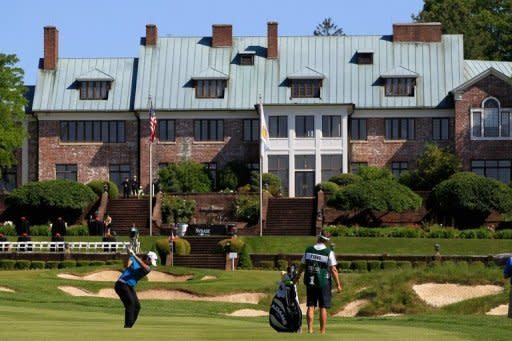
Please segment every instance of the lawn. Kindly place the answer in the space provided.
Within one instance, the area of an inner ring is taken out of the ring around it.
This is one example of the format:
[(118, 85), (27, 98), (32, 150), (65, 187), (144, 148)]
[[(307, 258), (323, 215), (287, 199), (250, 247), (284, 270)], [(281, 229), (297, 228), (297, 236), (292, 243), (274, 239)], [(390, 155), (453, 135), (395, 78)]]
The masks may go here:
[[(96, 268), (83, 268), (56, 270), (0, 271), (0, 286), (15, 289), (16, 293), (0, 292), (0, 340), (70, 340), (136, 340), (164, 339), (181, 340), (224, 340), (239, 339), (262, 340), (307, 338), (320, 339), (320, 336), (278, 334), (270, 328), (266, 317), (229, 317), (224, 314), (245, 308), (267, 310), (279, 276), (278, 271), (241, 271), (229, 272), (214, 270), (160, 267), (159, 269), (177, 274), (193, 274), (193, 278), (186, 282), (165, 283), (140, 281), (137, 291), (149, 289), (179, 289), (204, 295), (237, 292), (263, 292), (269, 296), (256, 305), (232, 303), (149, 300), (143, 300), (140, 318), (132, 330), (123, 329), (123, 308), (119, 300), (87, 297), (74, 297), (63, 293), (56, 288), (61, 285), (71, 285), (95, 292), (102, 288), (112, 288), (113, 282), (91, 282), (61, 279), (56, 276), (60, 271), (81, 274), (101, 270)], [(335, 296), (332, 312), (340, 310), (345, 304), (357, 298), (369, 298), (372, 302), (361, 314), (374, 316), (351, 318), (330, 317), (328, 327), (329, 339), (386, 340), (510, 340), (512, 336), (509, 319), (502, 317), (490, 317), (483, 314), (488, 308), (508, 302), (506, 293), (474, 299), (442, 308), (432, 308), (419, 301), (410, 290), (410, 282), (458, 282), (468, 284), (504, 284), (500, 269), (442, 266), (433, 268), (341, 274), (345, 292)], [(395, 317), (376, 317), (385, 312), (400, 312), (405, 315)], [(204, 275), (216, 276), (215, 280), (201, 281)], [(303, 302), (304, 287), (300, 284), (299, 292)], [(102, 266), (102, 270), (115, 268)]]

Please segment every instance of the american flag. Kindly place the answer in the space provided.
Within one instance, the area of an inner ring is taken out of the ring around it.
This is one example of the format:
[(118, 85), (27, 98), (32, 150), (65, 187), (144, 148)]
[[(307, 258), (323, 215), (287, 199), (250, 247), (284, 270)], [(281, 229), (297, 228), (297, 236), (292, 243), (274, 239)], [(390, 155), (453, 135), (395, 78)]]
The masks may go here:
[(150, 143), (153, 143), (155, 138), (157, 127), (157, 120), (155, 112), (151, 103), (150, 105), (149, 114), (150, 135)]

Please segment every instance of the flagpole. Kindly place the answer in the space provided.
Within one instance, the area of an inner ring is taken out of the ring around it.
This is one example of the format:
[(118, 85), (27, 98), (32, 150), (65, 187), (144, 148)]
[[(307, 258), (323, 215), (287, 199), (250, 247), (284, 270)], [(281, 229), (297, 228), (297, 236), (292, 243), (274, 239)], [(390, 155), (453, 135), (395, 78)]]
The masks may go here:
[[(149, 232), (151, 237), (152, 235), (152, 213), (153, 209), (152, 207), (153, 195), (153, 191), (152, 170), (152, 142), (149, 138), (148, 140), (149, 146)], [(150, 95), (148, 99), (150, 107), (149, 111), (151, 111), (152, 106), (151, 97)]]
[(261, 138), (261, 134), (263, 126), (261, 121), (265, 119), (262, 113), (262, 99), (260, 94), (259, 99), (259, 105), (258, 109), (260, 118), (260, 123), (259, 154), (259, 205), (259, 214), (260, 234), (260, 238), (263, 234), (263, 183), (262, 179), (263, 171), (263, 142)]

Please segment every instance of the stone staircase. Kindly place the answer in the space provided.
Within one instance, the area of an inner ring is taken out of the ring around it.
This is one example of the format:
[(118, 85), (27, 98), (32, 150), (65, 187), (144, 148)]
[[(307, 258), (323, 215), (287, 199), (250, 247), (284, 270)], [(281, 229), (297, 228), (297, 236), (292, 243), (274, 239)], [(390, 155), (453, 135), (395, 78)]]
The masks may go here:
[(112, 218), (111, 229), (119, 235), (128, 235), (133, 223), (138, 228), (141, 235), (149, 236), (149, 199), (125, 198), (121, 199), (109, 200), (106, 211)]
[(269, 198), (268, 209), (265, 228), (263, 230), (263, 235), (300, 235), (309, 236), (315, 234), (315, 221), (316, 217), (315, 206), (315, 199), (311, 198)]
[(219, 241), (228, 238), (227, 236), (215, 237), (184, 237), (191, 243), (191, 254), (187, 256), (174, 256), (174, 265), (179, 266), (201, 268), (221, 269), (225, 269), (225, 255), (223, 254), (215, 253), (216, 246)]

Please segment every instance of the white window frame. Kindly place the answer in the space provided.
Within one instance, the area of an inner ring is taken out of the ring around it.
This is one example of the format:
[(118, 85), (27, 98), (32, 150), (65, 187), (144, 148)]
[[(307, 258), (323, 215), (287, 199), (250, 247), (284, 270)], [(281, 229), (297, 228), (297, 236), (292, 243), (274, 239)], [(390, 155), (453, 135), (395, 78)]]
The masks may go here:
[[(481, 107), (475, 108), (470, 109), (470, 132), (471, 140), (512, 140), (512, 108), (502, 108), (500, 101), (496, 98), (491, 96), (486, 98), (482, 101)], [(499, 122), (498, 129), (498, 137), (486, 137), (485, 134), (484, 124), (485, 114), (485, 105), (488, 100), (493, 100), (497, 102), (498, 106), (498, 118)], [(509, 136), (501, 136), (502, 132), (502, 113), (509, 113), (509, 131)], [(473, 115), (480, 112), (480, 136), (474, 136), (473, 132), (474, 122)]]

